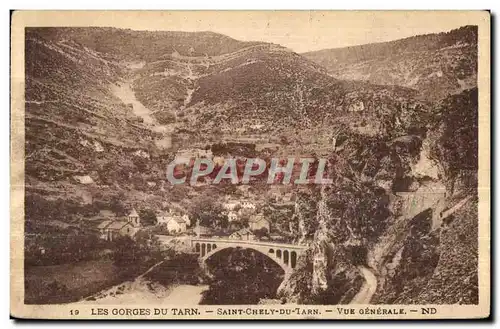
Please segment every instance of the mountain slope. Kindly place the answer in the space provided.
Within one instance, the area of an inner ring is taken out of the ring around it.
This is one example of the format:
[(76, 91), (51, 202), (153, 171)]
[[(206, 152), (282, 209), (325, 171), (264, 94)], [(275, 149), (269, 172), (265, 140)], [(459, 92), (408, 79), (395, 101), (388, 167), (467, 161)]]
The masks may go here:
[[(110, 208), (120, 213), (132, 205), (157, 210), (177, 201), (189, 204), (194, 196), (210, 194), (215, 199), (234, 193), (235, 187), (209, 186), (198, 189), (188, 186), (171, 186), (166, 182), (164, 169), (179, 150), (195, 148), (211, 149), (225, 156), (240, 155), (229, 147), (232, 142), (243, 153), (261, 157), (314, 156), (328, 158), (329, 174), (335, 181), (330, 187), (307, 186), (295, 188), (296, 202), (293, 216), (286, 216), (283, 234), (310, 246), (306, 256), (298, 262), (297, 270), (279, 289), (287, 300), (308, 303), (349, 303), (363, 285), (364, 268), (378, 276), (373, 302), (452, 302), (474, 303), (477, 298), (474, 241), (477, 224), (475, 192), (477, 173), (477, 89), (465, 90), (432, 103), (421, 98), (437, 98), (461, 90), (445, 83), (439, 88), (443, 78), (473, 79), (476, 59), (471, 59), (474, 40), (473, 28), (467, 27), (446, 35), (421, 36), (383, 45), (371, 45), (355, 50), (361, 54), (353, 60), (348, 49), (336, 57), (343, 71), (334, 78), (320, 65), (279, 45), (241, 42), (213, 33), (145, 32), (104, 28), (27, 29), (26, 45), (26, 222), (57, 220), (81, 224), (96, 216), (99, 210)], [(414, 75), (440, 67), (468, 67), (463, 76), (452, 70), (435, 81), (428, 77), (408, 86), (404, 57), (415, 64)], [(376, 72), (366, 81), (347, 81), (345, 75), (366, 70)], [(253, 190), (255, 202), (266, 203), (266, 183)], [(463, 284), (449, 285), (455, 267)], [(397, 57), (389, 64), (386, 58), (395, 48)], [(161, 148), (157, 142), (166, 138), (172, 141)]]
[(426, 133), (418, 137), (390, 140), (383, 136), (367, 137), (351, 135), (339, 150), (329, 160), (334, 163), (329, 176), (334, 178), (334, 185), (312, 188), (298, 197), (293, 222), (297, 241), (307, 241), (314, 256), (302, 259), (298, 264), (298, 269), (280, 288), (280, 295), (292, 301), (302, 303), (321, 304), (326, 300), (343, 304), (351, 302), (355, 295), (348, 288), (338, 289), (339, 282), (348, 287), (356, 287), (363, 276), (359, 265), (370, 270), (377, 278), (376, 290), (370, 302), (384, 304), (478, 304), (477, 247), (478, 229), (477, 210), (477, 88), (446, 98), (434, 106), (431, 117), (426, 121)]
[[(413, 125), (412, 114), (418, 116), (428, 108), (427, 103), (417, 99), (418, 94), (414, 90), (395, 86), (380, 86), (362, 82), (347, 82), (330, 77), (323, 68), (287, 49), (273, 44), (264, 44), (246, 47), (230, 54), (208, 57), (184, 56), (169, 56), (161, 60), (146, 63), (135, 75), (134, 89), (140, 100), (155, 111), (155, 115), (163, 120), (176, 123), (175, 144), (196, 143), (202, 146), (216, 141), (249, 139), (263, 143), (276, 141), (280, 138), (289, 140), (288, 149), (294, 151), (302, 145), (317, 144), (314, 140), (321, 137), (320, 131), (328, 127), (332, 130), (353, 129), (362, 134), (399, 136), (405, 133), (398, 125)], [(328, 146), (329, 142), (321, 141), (316, 147)], [(404, 119), (396, 123), (396, 117)], [(312, 152), (313, 146), (306, 150)]]
[[(280, 150), (275, 155), (330, 153), (332, 136), (352, 131), (361, 136), (383, 136), (394, 138), (411, 132), (419, 134), (420, 116), (427, 111), (429, 105), (416, 99), (416, 93), (410, 89), (391, 86), (387, 87), (357, 82), (344, 82), (328, 76), (323, 68), (279, 45), (241, 42), (213, 33), (142, 32), (105, 28), (33, 28), (27, 30), (26, 43), (26, 166), (28, 195), (53, 201), (70, 199), (91, 212), (120, 198), (123, 207), (138, 202), (145, 204), (152, 199), (158, 207), (165, 196), (178, 191), (165, 190), (164, 166), (178, 149), (196, 146), (211, 147), (212, 143), (231, 140), (248, 145), (260, 146), (278, 142)], [(173, 141), (164, 148), (159, 148), (158, 141), (166, 138)], [(51, 206), (27, 212), (40, 216)], [(136, 41), (142, 39), (131, 47), (126, 41)], [(78, 217), (78, 210), (68, 210)], [(36, 209), (36, 203), (27, 203)]]
[(258, 42), (242, 42), (223, 35), (211, 32), (187, 32), (165, 31), (138, 31), (127, 29), (123, 29), (99, 27), (78, 28), (60, 27), (55, 28), (48, 27), (44, 28), (37, 28), (35, 33), (45, 39), (55, 42), (62, 42), (70, 40), (100, 53), (126, 60), (136, 60), (153, 61), (159, 59), (163, 56), (174, 53), (193, 56), (214, 56), (233, 52), (244, 47), (259, 44)]
[(445, 33), (422, 35), (394, 41), (335, 49), (322, 50), (302, 54), (306, 57), (327, 68), (330, 74), (339, 79), (368, 81), (375, 84), (403, 86), (417, 90), (428, 99), (439, 99), (451, 94), (475, 87), (477, 83), (477, 26), (466, 26)]
[[(26, 40), (26, 64), (25, 107), (27, 216), (44, 217), (58, 216), (63, 218), (66, 211), (59, 215), (56, 208), (44, 206), (43, 201), (54, 202), (64, 200), (68, 209), (77, 204), (77, 209), (70, 210), (71, 215), (79, 215), (80, 206), (92, 210), (100, 202), (120, 193), (121, 189), (136, 185), (133, 180), (137, 175), (143, 175), (144, 154), (156, 154), (154, 142), (158, 135), (147, 126), (123, 103), (113, 93), (111, 87), (120, 81), (127, 68), (107, 54), (103, 54), (68, 39), (55, 42), (41, 37), (37, 29), (27, 29)], [(31, 202), (32, 198), (40, 202)]]

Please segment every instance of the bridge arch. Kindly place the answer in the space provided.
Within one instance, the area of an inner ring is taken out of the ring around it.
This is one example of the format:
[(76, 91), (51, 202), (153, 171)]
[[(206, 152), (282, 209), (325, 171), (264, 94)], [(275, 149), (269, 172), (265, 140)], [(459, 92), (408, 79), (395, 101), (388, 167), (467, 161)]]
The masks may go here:
[(193, 239), (191, 243), (195, 252), (199, 254), (199, 260), (203, 263), (212, 256), (220, 251), (231, 248), (242, 248), (251, 249), (268, 257), (281, 267), (285, 272), (285, 274), (290, 272), (297, 266), (297, 259), (301, 252), (307, 248), (306, 246), (302, 246), (250, 240), (214, 239)]
[(297, 263), (297, 255), (296, 251), (291, 251), (290, 256), (290, 266), (293, 268), (295, 268)]
[(270, 253), (266, 253), (261, 250), (258, 249), (260, 248), (255, 248), (247, 246), (245, 247), (231, 246), (227, 245), (229, 246), (224, 246), (213, 251), (207, 254), (200, 259), (204, 262), (205, 262), (213, 256), (221, 251), (233, 248), (234, 249), (250, 249), (259, 253), (265, 256), (271, 260), (281, 268), (285, 273), (286, 274), (287, 273), (289, 269), (286, 265), (279, 261)]

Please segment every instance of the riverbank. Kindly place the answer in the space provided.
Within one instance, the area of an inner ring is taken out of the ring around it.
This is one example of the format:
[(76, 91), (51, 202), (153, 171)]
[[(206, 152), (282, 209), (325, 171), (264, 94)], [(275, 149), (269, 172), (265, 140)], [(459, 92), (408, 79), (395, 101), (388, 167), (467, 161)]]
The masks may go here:
[(104, 257), (71, 263), (52, 265), (27, 266), (25, 269), (25, 304), (55, 304), (75, 302), (92, 295), (110, 287), (117, 285), (128, 280), (132, 280), (142, 273), (147, 271), (159, 261), (152, 258), (134, 262), (121, 262), (117, 263), (113, 257), (104, 256)]
[(195, 305), (200, 303), (204, 292), (208, 289), (208, 286), (199, 284), (203, 275), (198, 263), (196, 255), (190, 254), (179, 253), (171, 256), (168, 260), (160, 261), (132, 280), (127, 281), (101, 291), (77, 303), (90, 304), (149, 304), (164, 305), (169, 304), (176, 305), (183, 304)]
[(95, 260), (83, 261), (72, 264), (51, 265), (45, 266), (29, 266), (25, 268), (25, 304), (49, 304), (73, 302), (92, 294), (112, 285), (123, 281), (123, 273), (114, 265), (112, 260), (106, 259), (101, 260)]
[(117, 305), (121, 304), (138, 305), (142, 304), (147, 305), (178, 305), (182, 304), (189, 305), (196, 305), (200, 303), (203, 291), (209, 288), (205, 285), (191, 285), (177, 284), (166, 287), (158, 283), (150, 281), (144, 277), (140, 277), (133, 281), (128, 281), (108, 289), (104, 290), (93, 296), (78, 302), (79, 304)]

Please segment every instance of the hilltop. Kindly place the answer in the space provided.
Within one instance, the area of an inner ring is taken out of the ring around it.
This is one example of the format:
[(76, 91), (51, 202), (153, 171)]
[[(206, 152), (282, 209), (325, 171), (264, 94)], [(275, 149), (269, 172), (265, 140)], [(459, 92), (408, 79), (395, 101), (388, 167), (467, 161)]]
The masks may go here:
[(72, 28), (68, 27), (46, 27), (42, 28), (32, 29), (32, 33), (39, 37), (56, 43), (70, 40), (96, 52), (122, 60), (134, 60), (153, 61), (159, 59), (163, 56), (175, 53), (192, 56), (213, 56), (231, 53), (248, 46), (259, 44), (259, 42), (244, 42), (236, 40), (224, 35), (212, 32), (143, 31), (105, 27)]
[(328, 49), (305, 53), (302, 55), (325, 67), (332, 76), (341, 79), (367, 81), (375, 84), (403, 86), (417, 90), (427, 99), (440, 99), (452, 94), (475, 87), (477, 83), (477, 26), (465, 26), (448, 32), (416, 36), (394, 41), (370, 44), (334, 49)]

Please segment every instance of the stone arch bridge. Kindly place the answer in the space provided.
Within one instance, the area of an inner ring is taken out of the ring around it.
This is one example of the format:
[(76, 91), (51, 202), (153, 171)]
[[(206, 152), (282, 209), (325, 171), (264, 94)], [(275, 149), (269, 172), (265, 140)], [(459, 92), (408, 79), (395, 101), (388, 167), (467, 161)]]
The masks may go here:
[(203, 263), (213, 255), (222, 250), (230, 248), (248, 248), (259, 252), (269, 257), (283, 269), (286, 275), (287, 274), (291, 273), (296, 266), (298, 258), (307, 248), (307, 246), (251, 240), (228, 239), (208, 238), (192, 238), (191, 244), (195, 252), (199, 254), (199, 260)]

